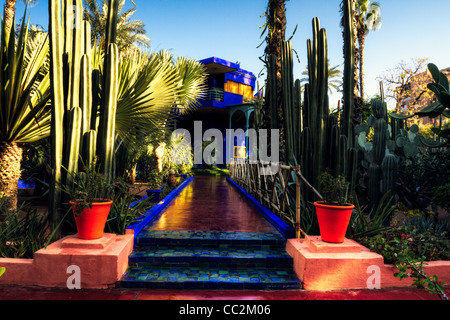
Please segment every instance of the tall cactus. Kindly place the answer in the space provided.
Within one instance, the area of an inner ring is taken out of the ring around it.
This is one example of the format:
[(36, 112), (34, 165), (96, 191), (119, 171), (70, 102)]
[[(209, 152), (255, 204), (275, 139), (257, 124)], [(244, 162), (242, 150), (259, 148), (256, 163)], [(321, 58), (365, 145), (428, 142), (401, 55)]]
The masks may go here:
[[(61, 205), (61, 194), (59, 186), (64, 185), (70, 189), (72, 183), (71, 176), (78, 171), (81, 154), (84, 162), (89, 165), (96, 153), (96, 145), (111, 145), (111, 139), (107, 140), (103, 135), (97, 142), (96, 120), (97, 116), (97, 102), (95, 98), (98, 91), (98, 70), (92, 70), (91, 63), (91, 51), (90, 26), (88, 22), (82, 20), (83, 7), (82, 0), (56, 0), (49, 3), (50, 49), (51, 55), (50, 64), (52, 99), (52, 174), (50, 211), (53, 217), (53, 223), (59, 222), (60, 218), (59, 209)], [(111, 64), (105, 74), (103, 84), (104, 92), (110, 95), (104, 104), (109, 108), (106, 112), (104, 106), (100, 111), (108, 114), (108, 119), (112, 124), (112, 128), (108, 128), (110, 137), (113, 136), (115, 117), (115, 101), (117, 94), (117, 48), (112, 44)], [(114, 8), (113, 3), (117, 0), (110, 0), (110, 8)], [(110, 29), (114, 30), (114, 24), (109, 20)], [(62, 166), (66, 168), (67, 172), (61, 171)]]
[[(355, 61), (355, 49), (353, 21), (353, 0), (343, 0), (343, 12), (344, 56), (344, 68), (343, 91), (343, 114), (342, 125), (344, 133), (347, 137), (353, 137), (353, 124), (354, 102), (354, 93), (355, 85), (354, 81)], [(353, 147), (353, 139), (349, 139), (350, 147)]]
[[(391, 154), (387, 150), (387, 144), (389, 137), (388, 125), (386, 121), (387, 106), (383, 101), (378, 99), (373, 101), (372, 106), (372, 111), (375, 121), (373, 126), (374, 130), (373, 142), (371, 152), (371, 164), (368, 171), (369, 183), (369, 205), (373, 210), (377, 206), (379, 201), (383, 195), (389, 191), (394, 196), (396, 189), (397, 163), (398, 161), (396, 156)], [(364, 130), (360, 135), (360, 136), (365, 134)]]
[(52, 177), (50, 189), (50, 197), (49, 210), (52, 216), (52, 223), (55, 227), (60, 219), (60, 213), (59, 209), (61, 200), (61, 190), (57, 187), (61, 184), (62, 174), (62, 165), (63, 145), (62, 143), (64, 134), (63, 130), (64, 106), (65, 101), (64, 97), (63, 58), (64, 42), (60, 40), (64, 37), (61, 25), (61, 17), (62, 9), (60, 1), (49, 1), (49, 16), (50, 52), (51, 56), (50, 61), (50, 69), (52, 101), (52, 121), (51, 130), (52, 154), (51, 159)]
[(313, 39), (307, 39), (308, 57), (308, 61), (309, 83), (305, 85), (305, 102), (304, 107), (307, 111), (307, 119), (303, 119), (307, 122), (305, 127), (309, 127), (311, 131), (312, 144), (313, 150), (313, 163), (314, 163), (311, 183), (316, 186), (318, 185), (317, 179), (320, 173), (325, 170), (326, 138), (326, 130), (327, 118), (329, 114), (328, 93), (328, 68), (327, 45), (327, 37), (326, 30), (320, 28), (320, 22), (318, 18), (314, 18), (312, 22), (313, 34)]
[(286, 155), (287, 161), (293, 164), (299, 160), (299, 145), (297, 142), (301, 127), (301, 108), (300, 85), (299, 81), (294, 81), (293, 68), (293, 58), (292, 45), (290, 41), (283, 41), (281, 49), (282, 78), (283, 88), (283, 102), (285, 126), (286, 148)]
[(103, 82), (103, 92), (100, 113), (100, 118), (98, 132), (98, 143), (97, 143), (102, 171), (109, 179), (113, 178), (114, 172), (114, 151), (116, 138), (115, 127), (115, 119), (117, 106), (118, 86), (118, 58), (119, 60), (118, 48), (116, 44), (117, 26), (118, 0), (109, 0), (108, 5), (109, 9), (106, 26), (105, 52)]
[(396, 156), (392, 154), (389, 154), (384, 157), (381, 167), (382, 171), (382, 181), (381, 190), (383, 195), (389, 192), (394, 195), (396, 188), (397, 180), (397, 176), (398, 160)]
[(113, 178), (114, 149), (116, 137), (115, 126), (115, 119), (117, 106), (118, 86), (118, 78), (117, 74), (118, 70), (118, 49), (115, 43), (109, 45), (107, 56), (107, 64), (105, 70), (105, 76), (110, 81), (106, 81), (103, 94), (103, 99), (100, 114), (100, 120), (98, 140), (101, 142), (98, 144), (101, 157), (101, 167), (104, 173), (109, 179)]

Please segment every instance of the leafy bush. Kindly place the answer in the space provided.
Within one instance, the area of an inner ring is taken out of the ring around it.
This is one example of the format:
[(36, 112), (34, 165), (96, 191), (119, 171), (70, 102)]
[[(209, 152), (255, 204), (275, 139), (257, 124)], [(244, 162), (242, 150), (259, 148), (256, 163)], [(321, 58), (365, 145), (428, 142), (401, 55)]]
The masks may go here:
[(163, 185), (163, 180), (161, 174), (157, 169), (153, 169), (147, 176), (148, 186), (149, 184), (149, 189), (154, 190), (158, 189), (159, 188)]
[(372, 251), (379, 253), (384, 257), (386, 263), (396, 263), (398, 251), (398, 241), (406, 243), (410, 252), (415, 259), (422, 259), (427, 261), (444, 260), (449, 260), (450, 256), (450, 247), (447, 238), (447, 233), (430, 224), (426, 230), (414, 224), (400, 224), (396, 221), (390, 230), (384, 231), (378, 235), (371, 237), (366, 237), (361, 239), (361, 244), (367, 247)]
[(206, 176), (228, 176), (229, 174), (229, 169), (225, 169), (215, 168), (211, 167), (213, 168), (196, 169), (192, 169), (191, 171), (193, 175)]
[[(116, 183), (116, 190), (108, 220), (105, 227), (105, 231), (109, 233), (121, 234), (125, 234), (127, 227), (140, 219), (146, 212), (152, 208), (155, 204), (147, 200), (139, 201), (136, 194), (138, 189), (122, 181), (122, 184)], [(165, 185), (161, 190), (160, 199), (162, 199), (175, 189)]]
[(422, 216), (412, 218), (405, 221), (403, 225), (416, 229), (420, 233), (424, 233), (431, 229), (435, 234), (442, 235), (447, 239), (450, 239), (450, 227), (448, 223), (444, 221), (440, 220), (434, 220), (431, 216), (431, 218), (422, 215)]
[(5, 204), (5, 199), (0, 197), (0, 211), (7, 219), (0, 224), (0, 256), (6, 258), (33, 258), (34, 253), (44, 247), (51, 240), (52, 236), (50, 232), (49, 216), (47, 212), (43, 213), (39, 213), (38, 209), (33, 209), (24, 205), (20, 206), (17, 210), (12, 211), (8, 210)]
[(349, 184), (346, 180), (344, 176), (334, 177), (327, 171), (321, 173), (318, 179), (319, 185), (319, 190), (324, 199), (324, 203), (328, 205), (345, 206), (348, 202), (350, 197), (348, 193), (349, 189)]
[(427, 149), (413, 158), (399, 163), (399, 176), (397, 192), (399, 196), (399, 201), (405, 204), (408, 209), (418, 209), (425, 212), (427, 207), (431, 204), (433, 197), (435, 187), (445, 185), (448, 181), (450, 174), (450, 150), (435, 150)]
[(428, 264), (424, 262), (425, 257), (416, 258), (414, 253), (411, 250), (408, 243), (409, 238), (402, 235), (402, 239), (395, 238), (393, 242), (396, 246), (395, 263), (399, 271), (393, 274), (401, 280), (405, 278), (412, 278), (412, 286), (425, 290), (431, 294), (436, 294), (443, 300), (449, 300), (445, 293), (444, 288), (445, 283), (439, 281), (437, 275), (429, 276), (424, 272), (424, 266)]
[(123, 180), (117, 180), (115, 183), (115, 190), (114, 195), (112, 198), (113, 202), (107, 222), (106, 221), (105, 231), (109, 233), (121, 234), (125, 234), (127, 227), (136, 221), (155, 204), (148, 201), (141, 201), (132, 206), (130, 206), (138, 200), (137, 192), (139, 191), (137, 187), (130, 185)]
[(448, 212), (450, 212), (450, 178), (448, 183), (444, 185), (435, 187), (433, 190), (433, 202)]
[(362, 238), (369, 237), (379, 234), (384, 231), (390, 230), (390, 224), (395, 207), (393, 204), (393, 197), (389, 198), (388, 199), (389, 193), (386, 193), (381, 200), (376, 210), (366, 213), (367, 205), (362, 208), (356, 195), (354, 197), (354, 202), (355, 208), (353, 211), (349, 226), (347, 233), (347, 236), (357, 241)]

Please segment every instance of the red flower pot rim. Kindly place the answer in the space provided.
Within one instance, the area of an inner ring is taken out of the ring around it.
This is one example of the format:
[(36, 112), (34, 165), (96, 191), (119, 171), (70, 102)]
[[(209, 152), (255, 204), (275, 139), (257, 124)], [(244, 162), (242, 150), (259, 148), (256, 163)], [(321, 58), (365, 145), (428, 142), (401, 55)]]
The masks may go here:
[(313, 204), (316, 206), (325, 208), (336, 209), (352, 209), (356, 207), (353, 204), (349, 203), (348, 203), (345, 205), (333, 205), (327, 204), (323, 201), (318, 201)]
[[(108, 199), (89, 199), (89, 201), (88, 202), (93, 204), (94, 205), (102, 205), (111, 203), (112, 205), (113, 201), (114, 200)], [(84, 201), (80, 199), (76, 199), (69, 202), (70, 204), (75, 205), (81, 202), (83, 202)]]

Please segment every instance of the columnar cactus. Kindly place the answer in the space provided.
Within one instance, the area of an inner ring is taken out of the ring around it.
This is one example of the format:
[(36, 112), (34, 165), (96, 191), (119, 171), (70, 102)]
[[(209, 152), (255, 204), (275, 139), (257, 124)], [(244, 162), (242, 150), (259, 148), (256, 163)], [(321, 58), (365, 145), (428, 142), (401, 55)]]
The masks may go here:
[[(368, 168), (368, 177), (369, 183), (368, 187), (369, 199), (369, 206), (373, 209), (377, 206), (379, 201), (386, 192), (390, 191), (392, 195), (395, 195), (396, 187), (397, 166), (398, 160), (396, 155), (391, 154), (388, 146), (392, 144), (390, 138), (389, 127), (386, 121), (386, 104), (380, 100), (375, 100), (372, 104), (372, 109), (373, 115), (368, 121), (374, 130), (374, 134), (372, 143), (366, 141), (366, 137), (371, 127), (367, 124), (356, 127), (356, 132), (358, 133), (356, 141), (363, 158), (361, 161), (363, 167)], [(392, 131), (392, 126), (390, 129)]]
[[(344, 68), (343, 91), (343, 115), (342, 124), (344, 133), (348, 138), (353, 137), (353, 124), (354, 102), (354, 95), (353, 97), (355, 86), (354, 80), (355, 62), (355, 48), (353, 18), (353, 0), (343, 0), (343, 8), (344, 48)], [(349, 138), (350, 146), (352, 146), (353, 140)]]
[(381, 191), (383, 195), (389, 192), (391, 196), (395, 195), (396, 186), (397, 182), (397, 176), (398, 160), (396, 156), (392, 154), (389, 154), (384, 157), (381, 167), (382, 171), (382, 176)]
[(284, 117), (285, 122), (284, 129), (285, 127), (286, 149), (286, 158), (291, 163), (295, 162), (296, 155), (298, 155), (298, 151), (296, 142), (299, 132), (297, 131), (299, 127), (299, 116), (300, 112), (298, 108), (300, 104), (298, 100), (295, 103), (295, 88), (293, 70), (292, 45), (290, 41), (283, 42), (281, 51), (282, 55), (281, 59), (282, 67), (283, 99)]
[(310, 182), (314, 185), (318, 185), (318, 177), (326, 168), (326, 160), (324, 155), (326, 154), (326, 135), (327, 119), (329, 114), (328, 93), (328, 68), (327, 45), (327, 37), (326, 30), (320, 28), (320, 23), (318, 18), (314, 18), (312, 23), (313, 29), (313, 39), (307, 39), (309, 82), (305, 86), (305, 100), (304, 107), (307, 111), (307, 118), (303, 120), (307, 122), (303, 127), (309, 127), (311, 131), (313, 153), (313, 160), (314, 166), (310, 169), (314, 170), (311, 175), (312, 179)]
[(380, 165), (373, 163), (372, 163), (369, 168), (368, 174), (369, 176), (369, 204), (370, 208), (375, 209), (378, 204), (381, 198), (381, 192), (380, 188), (381, 184), (380, 183), (382, 179), (382, 174)]
[[(61, 203), (60, 185), (71, 186), (71, 176), (78, 171), (81, 154), (84, 164), (89, 165), (96, 153), (96, 144), (104, 146), (108, 150), (114, 150), (114, 127), (109, 128), (108, 137), (101, 135), (97, 143), (97, 114), (98, 70), (92, 70), (91, 63), (91, 49), (90, 26), (88, 22), (82, 20), (83, 9), (82, 0), (58, 0), (49, 2), (50, 48), (51, 56), (50, 63), (52, 99), (52, 174), (50, 210), (54, 218), (54, 222), (58, 222), (60, 217), (57, 213)], [(117, 47), (111, 43), (112, 53), (108, 54), (110, 64), (104, 74), (103, 91), (108, 95), (101, 108), (101, 114), (108, 114), (108, 124), (115, 124), (115, 109), (117, 93)], [(115, 26), (113, 19), (108, 19), (109, 30), (114, 30)], [(116, 0), (110, 0), (110, 8), (117, 8)], [(61, 171), (62, 166), (66, 168), (67, 172)], [(117, 13), (109, 13), (115, 17)], [(111, 162), (109, 154), (107, 158)]]

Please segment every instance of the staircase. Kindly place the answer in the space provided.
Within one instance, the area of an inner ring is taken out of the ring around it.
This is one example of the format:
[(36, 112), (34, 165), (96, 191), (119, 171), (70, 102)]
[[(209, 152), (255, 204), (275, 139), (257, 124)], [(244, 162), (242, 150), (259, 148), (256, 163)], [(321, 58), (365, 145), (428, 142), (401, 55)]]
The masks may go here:
[(136, 246), (129, 258), (129, 268), (120, 281), (120, 286), (126, 288), (175, 289), (224, 289), (267, 290), (297, 289), (301, 288), (301, 283), (293, 270), (293, 260), (285, 250), (286, 240), (278, 233), (237, 232), (229, 231), (193, 231), (143, 230), (136, 239)]

